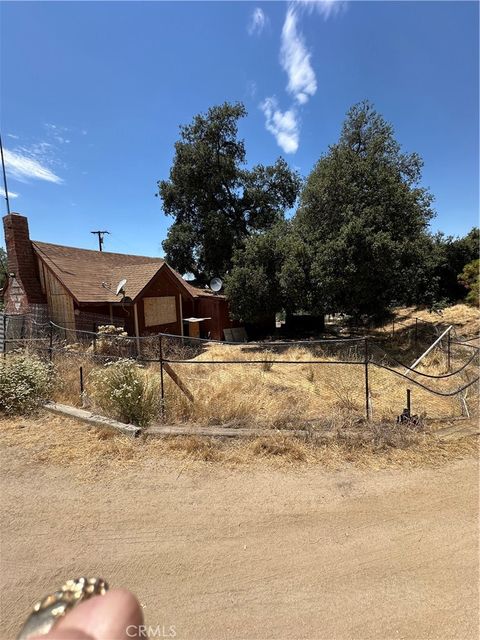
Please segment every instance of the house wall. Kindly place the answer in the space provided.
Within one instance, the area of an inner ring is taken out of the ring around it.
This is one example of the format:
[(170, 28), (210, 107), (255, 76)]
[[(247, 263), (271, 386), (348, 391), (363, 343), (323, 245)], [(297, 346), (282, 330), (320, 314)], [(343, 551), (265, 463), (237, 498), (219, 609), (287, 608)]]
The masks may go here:
[(194, 315), (198, 317), (210, 317), (212, 320), (207, 320), (202, 323), (202, 328), (213, 340), (224, 340), (223, 330), (226, 328), (239, 327), (239, 323), (230, 319), (227, 300), (219, 296), (205, 296), (195, 300), (196, 311)]
[(50, 320), (59, 325), (68, 329), (75, 329), (75, 325), (74, 304), (73, 299), (66, 289), (49, 269), (45, 268), (43, 271), (43, 278)]
[[(187, 316), (188, 311), (191, 306), (191, 299), (184, 291), (177, 279), (166, 269), (161, 269), (156, 276), (149, 284), (142, 293), (141, 299), (137, 301), (137, 307), (139, 331), (140, 335), (163, 333), (178, 335), (182, 335), (183, 325), (182, 318)], [(176, 321), (166, 324), (146, 326), (144, 299), (151, 297), (162, 297), (165, 296), (173, 296), (175, 300)]]

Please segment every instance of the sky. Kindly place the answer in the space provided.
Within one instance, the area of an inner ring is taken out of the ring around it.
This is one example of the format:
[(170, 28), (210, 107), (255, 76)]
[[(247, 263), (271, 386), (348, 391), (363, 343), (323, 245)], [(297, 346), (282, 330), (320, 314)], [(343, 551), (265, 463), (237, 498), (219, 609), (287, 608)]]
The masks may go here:
[[(28, 216), (32, 239), (87, 248), (97, 248), (97, 238), (91, 230), (108, 230), (104, 250), (162, 256), (161, 244), (173, 219), (163, 215), (156, 181), (168, 178), (180, 125), (189, 123), (195, 115), (225, 101), (243, 101), (249, 113), (239, 124), (239, 135), (245, 140), (248, 165), (273, 163), (280, 154), (305, 177), (319, 158), (338, 139), (345, 114), (352, 104), (368, 98), (392, 125), (403, 150), (418, 152), (425, 161), (422, 183), (434, 193), (437, 215), (431, 229), (461, 236), (478, 223), (479, 195), (478, 31), (479, 6), (476, 1), (321, 2), (0, 2), (1, 63), (1, 130), (5, 153), (11, 210)], [(2, 215), (7, 211), (2, 197)]]

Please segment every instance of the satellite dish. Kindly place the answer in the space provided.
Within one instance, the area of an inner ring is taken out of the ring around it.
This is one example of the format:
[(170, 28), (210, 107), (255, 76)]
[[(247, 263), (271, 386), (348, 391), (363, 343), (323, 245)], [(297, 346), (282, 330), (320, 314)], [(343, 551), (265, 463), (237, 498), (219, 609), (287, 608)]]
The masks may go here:
[(124, 295), (125, 290), (125, 288), (127, 281), (125, 278), (121, 280), (120, 281), (117, 286), (116, 290), (116, 294), (117, 296), (121, 294), (119, 293), (123, 293)]
[(210, 282), (210, 287), (213, 292), (217, 292), (221, 290), (223, 283), (221, 279), (217, 277), (214, 277)]

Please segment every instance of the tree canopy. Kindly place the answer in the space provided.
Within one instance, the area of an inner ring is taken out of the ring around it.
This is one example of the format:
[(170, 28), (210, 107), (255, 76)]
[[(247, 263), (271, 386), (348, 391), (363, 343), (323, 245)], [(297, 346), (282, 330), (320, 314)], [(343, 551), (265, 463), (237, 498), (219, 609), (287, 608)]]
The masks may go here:
[(468, 292), (466, 298), (466, 302), (477, 307), (480, 303), (480, 279), (479, 275), (480, 261), (478, 258), (465, 265), (461, 274), (457, 277), (460, 283)]
[(175, 145), (175, 155), (168, 180), (159, 181), (158, 185), (164, 212), (175, 219), (163, 244), (167, 261), (181, 273), (193, 273), (197, 280), (205, 282), (213, 276), (223, 276), (231, 269), (233, 252), (250, 234), (266, 231), (284, 217), (284, 212), (293, 206), (297, 198), (301, 182), (298, 174), (290, 169), (284, 159), (280, 158), (271, 166), (257, 165), (250, 169), (245, 168), (246, 154), (244, 141), (238, 139), (238, 121), (247, 115), (242, 103), (225, 103), (209, 109), (207, 113), (195, 116), (192, 123), (180, 128), (180, 138)]
[(460, 300), (465, 296), (465, 288), (462, 282), (458, 277), (466, 265), (479, 258), (480, 230), (475, 226), (464, 237), (456, 238), (450, 236), (446, 237), (443, 233), (438, 233), (432, 236), (432, 279), (436, 282), (438, 299), (453, 302)]
[(247, 170), (244, 141), (238, 139), (238, 121), (247, 115), (242, 103), (218, 105), (195, 117), (191, 124), (181, 127), (169, 179), (158, 183), (164, 211), (175, 219), (163, 244), (167, 260), (182, 273), (191, 272), (202, 283), (216, 274), (225, 278), (225, 289), (233, 316), (248, 323), (280, 311), (290, 312), (301, 311), (316, 315), (341, 312), (356, 316), (382, 316), (391, 304), (433, 303), (442, 299), (454, 301), (479, 288), (471, 265), (462, 273), (467, 264), (478, 258), (479, 229), (475, 228), (462, 239), (429, 233), (429, 223), (434, 215), (432, 194), (421, 185), (422, 160), (418, 154), (404, 152), (395, 137), (393, 128), (367, 100), (353, 106), (346, 115), (339, 139), (320, 158), (303, 184), (297, 210), (292, 218), (285, 220), (285, 213), (294, 206), (302, 184), (300, 177), (281, 157), (271, 166), (257, 165)]
[(233, 316), (244, 321), (251, 322), (270, 316), (281, 310), (292, 312), (303, 305), (305, 293), (304, 271), (299, 267), (306, 247), (291, 231), (291, 222), (283, 220), (278, 222), (265, 232), (252, 235), (234, 253), (232, 270), (226, 279), (225, 289)]
[(382, 314), (392, 301), (412, 303), (422, 297), (429, 285), (428, 250), (428, 224), (434, 213), (431, 207), (433, 197), (420, 184), (422, 160), (416, 153), (403, 153), (393, 134), (393, 129), (367, 100), (353, 106), (347, 114), (340, 138), (318, 162), (308, 178), (301, 195), (300, 205), (294, 220), (294, 230), (307, 246), (311, 261), (307, 267), (311, 293), (310, 307), (313, 312), (343, 312), (353, 314)]

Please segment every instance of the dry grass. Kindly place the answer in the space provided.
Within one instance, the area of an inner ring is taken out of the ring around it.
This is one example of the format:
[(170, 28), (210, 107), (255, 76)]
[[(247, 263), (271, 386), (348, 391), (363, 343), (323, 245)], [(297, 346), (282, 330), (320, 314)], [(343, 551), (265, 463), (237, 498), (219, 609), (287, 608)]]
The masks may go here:
[(458, 334), (464, 337), (474, 337), (479, 335), (480, 331), (480, 311), (478, 308), (463, 304), (458, 304), (445, 308), (441, 313), (431, 312), (426, 309), (421, 309), (413, 307), (405, 308), (400, 308), (395, 311), (395, 318), (407, 324), (414, 324), (416, 317), (423, 321), (435, 324), (452, 324), (456, 327)]
[[(267, 372), (261, 365), (174, 365), (175, 370), (193, 394), (195, 402), (191, 403), (174, 384), (168, 381), (166, 392), (167, 421), (172, 422), (193, 422), (206, 425), (217, 424), (232, 424), (240, 426), (253, 426), (260, 425), (271, 428), (298, 428), (313, 420), (326, 417), (339, 411), (347, 411), (363, 417), (365, 410), (365, 373), (363, 365), (343, 364), (302, 364), (302, 360), (315, 360), (307, 351), (294, 348), (272, 358), (270, 353)], [(473, 363), (461, 375), (442, 379), (429, 379), (413, 374), (410, 381), (390, 371), (372, 366), (368, 367), (372, 409), (375, 416), (393, 419), (401, 413), (406, 404), (407, 387), (411, 389), (414, 412), (432, 418), (461, 416), (461, 406), (458, 398), (436, 395), (414, 384), (414, 379), (433, 390), (447, 393), (456, 389), (474, 377), (475, 369)], [(433, 359), (444, 357), (432, 354), (430, 361), (423, 367), (423, 371), (433, 374), (446, 372), (444, 363)], [(231, 356), (240, 361), (246, 357), (241, 347), (229, 347)], [(275, 364), (275, 358), (296, 360), (298, 364)], [(210, 357), (210, 349), (202, 358), (217, 357), (218, 346), (211, 347), (216, 355)], [(476, 408), (475, 395), (472, 388), (471, 411)], [(404, 368), (397, 366), (398, 373), (404, 373)], [(454, 359), (453, 366), (458, 366)]]
[[(313, 420), (323, 419), (340, 411), (361, 416), (365, 414), (365, 376), (363, 364), (307, 364), (309, 360), (332, 360), (336, 358), (362, 361), (363, 346), (354, 342), (343, 346), (333, 343), (312, 355), (307, 347), (294, 346), (283, 350), (272, 345), (266, 352), (252, 345), (209, 344), (201, 354), (187, 345), (175, 355), (182, 358), (193, 358), (190, 364), (173, 364), (175, 371), (195, 397), (192, 404), (170, 378), (165, 374), (166, 420), (170, 424), (195, 423), (201, 425), (221, 425), (292, 429), (303, 428)], [(406, 389), (412, 389), (413, 412), (431, 418), (448, 418), (461, 415), (464, 408), (459, 398), (437, 396), (414, 384), (415, 380), (436, 391), (451, 392), (477, 376), (475, 362), (456, 377), (434, 380), (411, 374), (412, 382), (393, 373), (373, 366), (369, 366), (370, 400), (374, 417), (393, 419), (401, 413), (406, 404)], [(58, 372), (58, 383), (53, 400), (75, 406), (92, 406), (90, 372), (102, 364), (87, 353), (55, 355), (55, 362)], [(444, 310), (443, 316), (414, 308), (397, 309), (396, 319), (411, 325), (417, 316), (431, 323), (455, 323), (463, 335), (469, 337), (478, 333), (480, 322), (480, 310), (464, 305), (457, 305)], [(408, 332), (404, 335), (398, 334), (399, 345), (389, 339), (383, 346), (388, 350), (398, 348), (394, 353), (403, 362), (410, 365), (420, 349), (414, 345)], [(418, 368), (419, 372), (436, 375), (446, 373), (446, 353), (439, 348), (432, 352)], [(460, 368), (473, 352), (457, 345), (452, 348), (452, 369)], [(478, 388), (472, 388), (465, 394), (471, 416), (478, 412)], [(86, 394), (80, 396), (79, 365), (83, 367)], [(159, 365), (153, 364), (148, 368), (152, 376), (159, 377)], [(403, 368), (386, 359), (385, 364), (392, 366), (400, 373), (406, 373)], [(250, 359), (262, 360), (262, 364), (246, 364)], [(291, 364), (275, 363), (279, 359), (295, 361)], [(214, 360), (220, 364), (200, 364), (204, 360)], [(221, 364), (226, 360), (236, 360), (239, 364)], [(181, 343), (172, 340), (171, 350)], [(343, 351), (335, 356), (337, 348)]]
[[(166, 421), (171, 424), (194, 423), (201, 425), (220, 425), (291, 429), (303, 428), (313, 420), (323, 419), (340, 411), (363, 416), (365, 412), (365, 372), (362, 364), (309, 364), (308, 360), (331, 359), (322, 355), (315, 357), (305, 348), (293, 347), (281, 353), (270, 352), (266, 355), (245, 346), (213, 344), (188, 364), (173, 364), (173, 368), (194, 397), (193, 404), (165, 373)], [(437, 396), (390, 371), (370, 366), (369, 373), (371, 408), (375, 417), (387, 417), (390, 421), (400, 414), (405, 406), (407, 387), (412, 390), (413, 412), (431, 418), (447, 418), (461, 415), (462, 409), (459, 398)], [(54, 396), (56, 401), (77, 406), (82, 405), (79, 383), (79, 364), (83, 365), (86, 393), (83, 400), (90, 407), (89, 389), (92, 382), (89, 374), (97, 364), (85, 357), (81, 362), (68, 357), (56, 359), (59, 384)], [(474, 378), (476, 366), (472, 363), (461, 375), (437, 380), (428, 379), (414, 374), (411, 378), (434, 390), (445, 392), (452, 391)], [(418, 370), (432, 374), (444, 373), (446, 369), (445, 353), (435, 350)], [(463, 348), (457, 347), (452, 362), (453, 368), (457, 368), (469, 358), (471, 352), (459, 353)], [(472, 388), (467, 397), (471, 413), (476, 412), (478, 391)], [(158, 380), (160, 368), (156, 364), (149, 367), (150, 375)], [(245, 360), (265, 358), (266, 364), (246, 364)], [(222, 360), (235, 359), (239, 364), (222, 364)], [(291, 364), (279, 364), (274, 360), (288, 360), (295, 362)], [(215, 360), (217, 364), (198, 364), (206, 360)], [(405, 372), (402, 367), (394, 365), (399, 372)]]
[(225, 441), (218, 439), (189, 436), (162, 438), (131, 439), (110, 431), (89, 427), (79, 422), (45, 413), (33, 417), (0, 420), (0, 438), (4, 455), (3, 461), (15, 474), (15, 469), (27, 466), (68, 467), (74, 475), (87, 481), (94, 475), (114, 475), (131, 466), (163, 464), (177, 460), (187, 465), (220, 463), (226, 466), (265, 464), (277, 467), (288, 467), (292, 465), (319, 464), (328, 469), (337, 469), (346, 464), (377, 469), (393, 466), (407, 466), (438, 465), (452, 460), (475, 455), (477, 448), (476, 439), (470, 436), (453, 442), (441, 442), (433, 433), (416, 432), (409, 428), (377, 424), (371, 426), (352, 422), (338, 423), (329, 434), (314, 435), (306, 440), (274, 433), (249, 440), (238, 439)]

